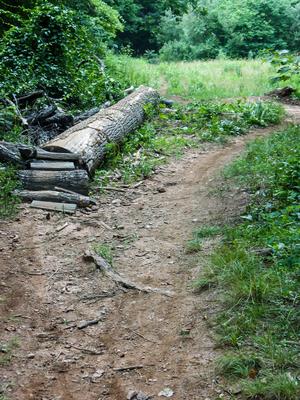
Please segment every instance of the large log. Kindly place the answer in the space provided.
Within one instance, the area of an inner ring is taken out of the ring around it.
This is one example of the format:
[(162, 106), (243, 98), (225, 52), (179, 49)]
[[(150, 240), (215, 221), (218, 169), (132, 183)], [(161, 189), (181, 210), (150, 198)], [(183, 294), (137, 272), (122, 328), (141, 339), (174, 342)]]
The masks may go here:
[(107, 149), (107, 143), (112, 142), (118, 143), (122, 141), (126, 135), (132, 132), (141, 125), (145, 117), (144, 105), (151, 103), (157, 103), (159, 99), (159, 93), (153, 89), (142, 86), (134, 92), (111, 107), (100, 111), (91, 117), (70, 128), (43, 146), (44, 149), (50, 151), (78, 153), (83, 159), (89, 173), (92, 174), (103, 160)]
[(36, 191), (41, 190), (54, 190), (56, 186), (71, 190), (81, 194), (87, 195), (89, 188), (89, 176), (85, 170), (61, 171), (43, 171), (23, 170), (18, 172), (18, 176), (21, 182), (24, 189)]
[(80, 207), (88, 207), (97, 203), (92, 199), (90, 197), (79, 194), (73, 193), (67, 193), (58, 191), (46, 190), (39, 191), (19, 190), (14, 190), (14, 195), (21, 197), (25, 201), (30, 201), (34, 200), (60, 203), (71, 203), (76, 204)]

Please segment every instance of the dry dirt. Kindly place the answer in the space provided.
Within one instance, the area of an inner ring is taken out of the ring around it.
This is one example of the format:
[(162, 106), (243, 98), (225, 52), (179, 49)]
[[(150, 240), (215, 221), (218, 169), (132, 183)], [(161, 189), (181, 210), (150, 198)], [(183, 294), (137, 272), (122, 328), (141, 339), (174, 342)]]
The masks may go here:
[[(188, 150), (184, 156), (159, 169), (155, 175), (136, 188), (99, 196), (98, 205), (88, 212), (78, 212), (75, 217), (30, 210), (25, 204), (16, 220), (0, 223), (0, 278), (1, 344), (12, 343), (11, 359), (4, 365), (0, 365), (0, 386), (8, 400), (98, 400), (125, 400), (130, 390), (135, 390), (156, 399), (165, 398), (157, 396), (164, 388), (170, 388), (173, 400), (195, 400), (214, 399), (224, 393), (214, 374), (214, 362), (220, 353), (214, 340), (209, 320), (218, 305), (212, 293), (194, 294), (191, 284), (207, 260), (205, 256), (211, 246), (208, 242), (202, 256), (186, 254), (186, 243), (195, 227), (234, 217), (245, 204), (243, 196), (236, 197), (229, 193), (225, 198), (210, 192), (219, 187), (218, 172), (242, 152), (246, 142), (258, 136), (270, 133), (272, 129), (254, 131), (247, 136), (236, 139), (225, 147), (211, 147), (205, 150)], [(157, 293), (146, 294), (131, 290), (123, 291), (96, 269), (94, 264), (83, 260), (84, 251), (100, 243), (106, 243), (114, 246), (114, 269), (137, 283), (172, 292), (170, 297)], [(95, 324), (79, 330), (82, 321), (99, 320)]]

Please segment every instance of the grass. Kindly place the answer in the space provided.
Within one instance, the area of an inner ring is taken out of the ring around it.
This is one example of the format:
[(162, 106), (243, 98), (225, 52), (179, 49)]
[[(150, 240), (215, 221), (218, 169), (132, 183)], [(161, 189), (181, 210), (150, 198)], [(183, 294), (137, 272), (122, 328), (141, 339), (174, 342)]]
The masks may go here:
[[(225, 229), (223, 244), (213, 254), (210, 267), (204, 276), (200, 277), (198, 286), (203, 289), (205, 281), (217, 286), (223, 294), (224, 310), (217, 320), (220, 342), (232, 349), (219, 360), (218, 371), (230, 379), (240, 379), (243, 398), (273, 400), (297, 400), (300, 396), (300, 385), (298, 378), (300, 370), (299, 355), (299, 344), (300, 300), (299, 293), (300, 241), (299, 217), (300, 209), (300, 126), (292, 126), (284, 131), (251, 143), (245, 155), (231, 165), (225, 172), (226, 179), (235, 181), (250, 193), (251, 201), (239, 225)], [(268, 252), (259, 252), (264, 248)]]
[(143, 84), (159, 89), (166, 95), (178, 95), (188, 99), (199, 100), (205, 100), (227, 98), (262, 95), (272, 89), (270, 79), (274, 74), (274, 70), (272, 66), (259, 60), (220, 60), (185, 62), (179, 62), (152, 64), (143, 59), (137, 59), (126, 56), (120, 56), (115, 61), (123, 75), (127, 77), (129, 84), (137, 86)]
[(13, 350), (19, 347), (19, 341), (17, 337), (13, 338), (6, 344), (2, 346), (1, 347), (1, 353), (3, 353), (3, 355), (0, 355), (0, 365), (4, 366), (5, 365), (9, 364), (12, 358), (13, 352)]
[(0, 219), (9, 218), (15, 215), (17, 210), (17, 206), (20, 201), (16, 196), (12, 195), (12, 191), (17, 188), (18, 182), (16, 176), (16, 172), (15, 168), (11, 167), (2, 167), (0, 162)]
[(198, 252), (202, 249), (203, 239), (216, 236), (222, 232), (221, 228), (220, 228), (216, 226), (202, 226), (194, 231), (193, 234), (193, 239), (189, 240), (187, 244), (186, 249), (188, 253)]
[(263, 127), (280, 122), (284, 113), (282, 107), (277, 104), (268, 102), (258, 102), (248, 103), (240, 100), (232, 103), (224, 103), (198, 102), (185, 105), (176, 105), (176, 109), (167, 112), (160, 106), (157, 110), (147, 109), (150, 118), (140, 129), (128, 136), (121, 145), (109, 144), (106, 160), (95, 176), (94, 187), (98, 189), (114, 181), (129, 184), (137, 180), (149, 177), (158, 166), (168, 161), (170, 156), (180, 157), (185, 149), (192, 147), (198, 147), (205, 142), (214, 142), (223, 143), (227, 141), (230, 136), (235, 136), (247, 133), (250, 127), (257, 126)]
[(113, 254), (112, 247), (106, 244), (99, 244), (94, 246), (94, 250), (97, 254), (103, 258), (112, 266), (113, 264)]

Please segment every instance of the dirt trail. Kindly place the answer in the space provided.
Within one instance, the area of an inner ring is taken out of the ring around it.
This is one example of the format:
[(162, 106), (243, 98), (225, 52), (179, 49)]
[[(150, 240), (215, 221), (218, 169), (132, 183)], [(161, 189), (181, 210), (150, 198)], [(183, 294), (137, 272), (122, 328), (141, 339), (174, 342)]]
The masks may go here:
[[(242, 151), (246, 142), (258, 136), (268, 134), (275, 128), (253, 131), (247, 136), (236, 139), (226, 147), (212, 147), (202, 150), (188, 150), (184, 157), (160, 168), (157, 174), (136, 189), (99, 196), (99, 207), (84, 213), (69, 217), (54, 214), (49, 217), (46, 212), (29, 210), (25, 205), (15, 222), (2, 222), (0, 226), (0, 241), (1, 345), (17, 337), (18, 347), (13, 348), (11, 360), (5, 365), (0, 365), (0, 387), (9, 399), (28, 400), (96, 400), (100, 399), (117, 400), (126, 399), (130, 390), (140, 391), (157, 399), (160, 391), (169, 387), (173, 392), (172, 400), (202, 400), (215, 398), (222, 388), (214, 381), (213, 363), (220, 351), (216, 348), (209, 325), (209, 316), (217, 306), (212, 294), (194, 294), (190, 285), (203, 266), (205, 259), (186, 254), (185, 245), (195, 227), (225, 219), (237, 214), (236, 207), (243, 207), (244, 200), (222, 199), (209, 193), (218, 187), (217, 173)], [(173, 292), (170, 298), (157, 293), (145, 294), (130, 290), (124, 292), (95, 269), (94, 265), (83, 260), (84, 251), (100, 243), (114, 244), (114, 268), (135, 282)], [(300, 107), (289, 106), (289, 110), (300, 123)], [(78, 328), (82, 322), (96, 319), (100, 322), (82, 329)], [(204, 252), (209, 252), (209, 242)]]

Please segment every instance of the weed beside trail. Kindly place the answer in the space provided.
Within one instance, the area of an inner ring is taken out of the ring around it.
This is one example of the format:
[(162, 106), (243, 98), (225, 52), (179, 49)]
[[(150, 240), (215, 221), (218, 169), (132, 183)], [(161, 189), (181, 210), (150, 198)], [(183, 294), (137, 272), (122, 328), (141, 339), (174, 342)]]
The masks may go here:
[(247, 133), (251, 127), (263, 127), (280, 122), (284, 114), (283, 108), (279, 104), (268, 102), (256, 102), (250, 103), (243, 101), (238, 101), (231, 103), (194, 103), (184, 106), (177, 105), (171, 110), (161, 106), (157, 111), (150, 108), (146, 110), (150, 118), (139, 130), (128, 136), (123, 144), (119, 145), (110, 143), (106, 160), (101, 169), (96, 172), (95, 187), (102, 187), (113, 181), (120, 181), (127, 184), (138, 179), (142, 179), (151, 175), (157, 166), (167, 161), (169, 156), (180, 156), (185, 148), (199, 146), (204, 142), (214, 142), (225, 143), (230, 136), (241, 135)]
[(206, 281), (219, 287), (224, 294), (224, 311), (218, 320), (218, 333), (223, 344), (231, 347), (231, 351), (219, 360), (218, 371), (232, 380), (241, 379), (240, 383), (244, 397), (255, 399), (282, 400), (295, 400), (300, 397), (299, 366), (299, 353), (300, 301), (299, 294), (300, 236), (300, 126), (295, 126), (264, 139), (257, 140), (249, 145), (247, 154), (235, 162), (225, 171), (226, 179), (234, 180), (251, 194), (251, 202), (242, 218), (243, 222), (239, 225), (225, 230), (223, 245), (213, 254), (211, 268), (199, 281), (200, 287)]
[(17, 205), (21, 201), (17, 197), (12, 194), (12, 191), (17, 188), (18, 184), (16, 175), (16, 171), (13, 167), (7, 168), (1, 167), (0, 163), (0, 218), (5, 218), (10, 217), (15, 214)]

